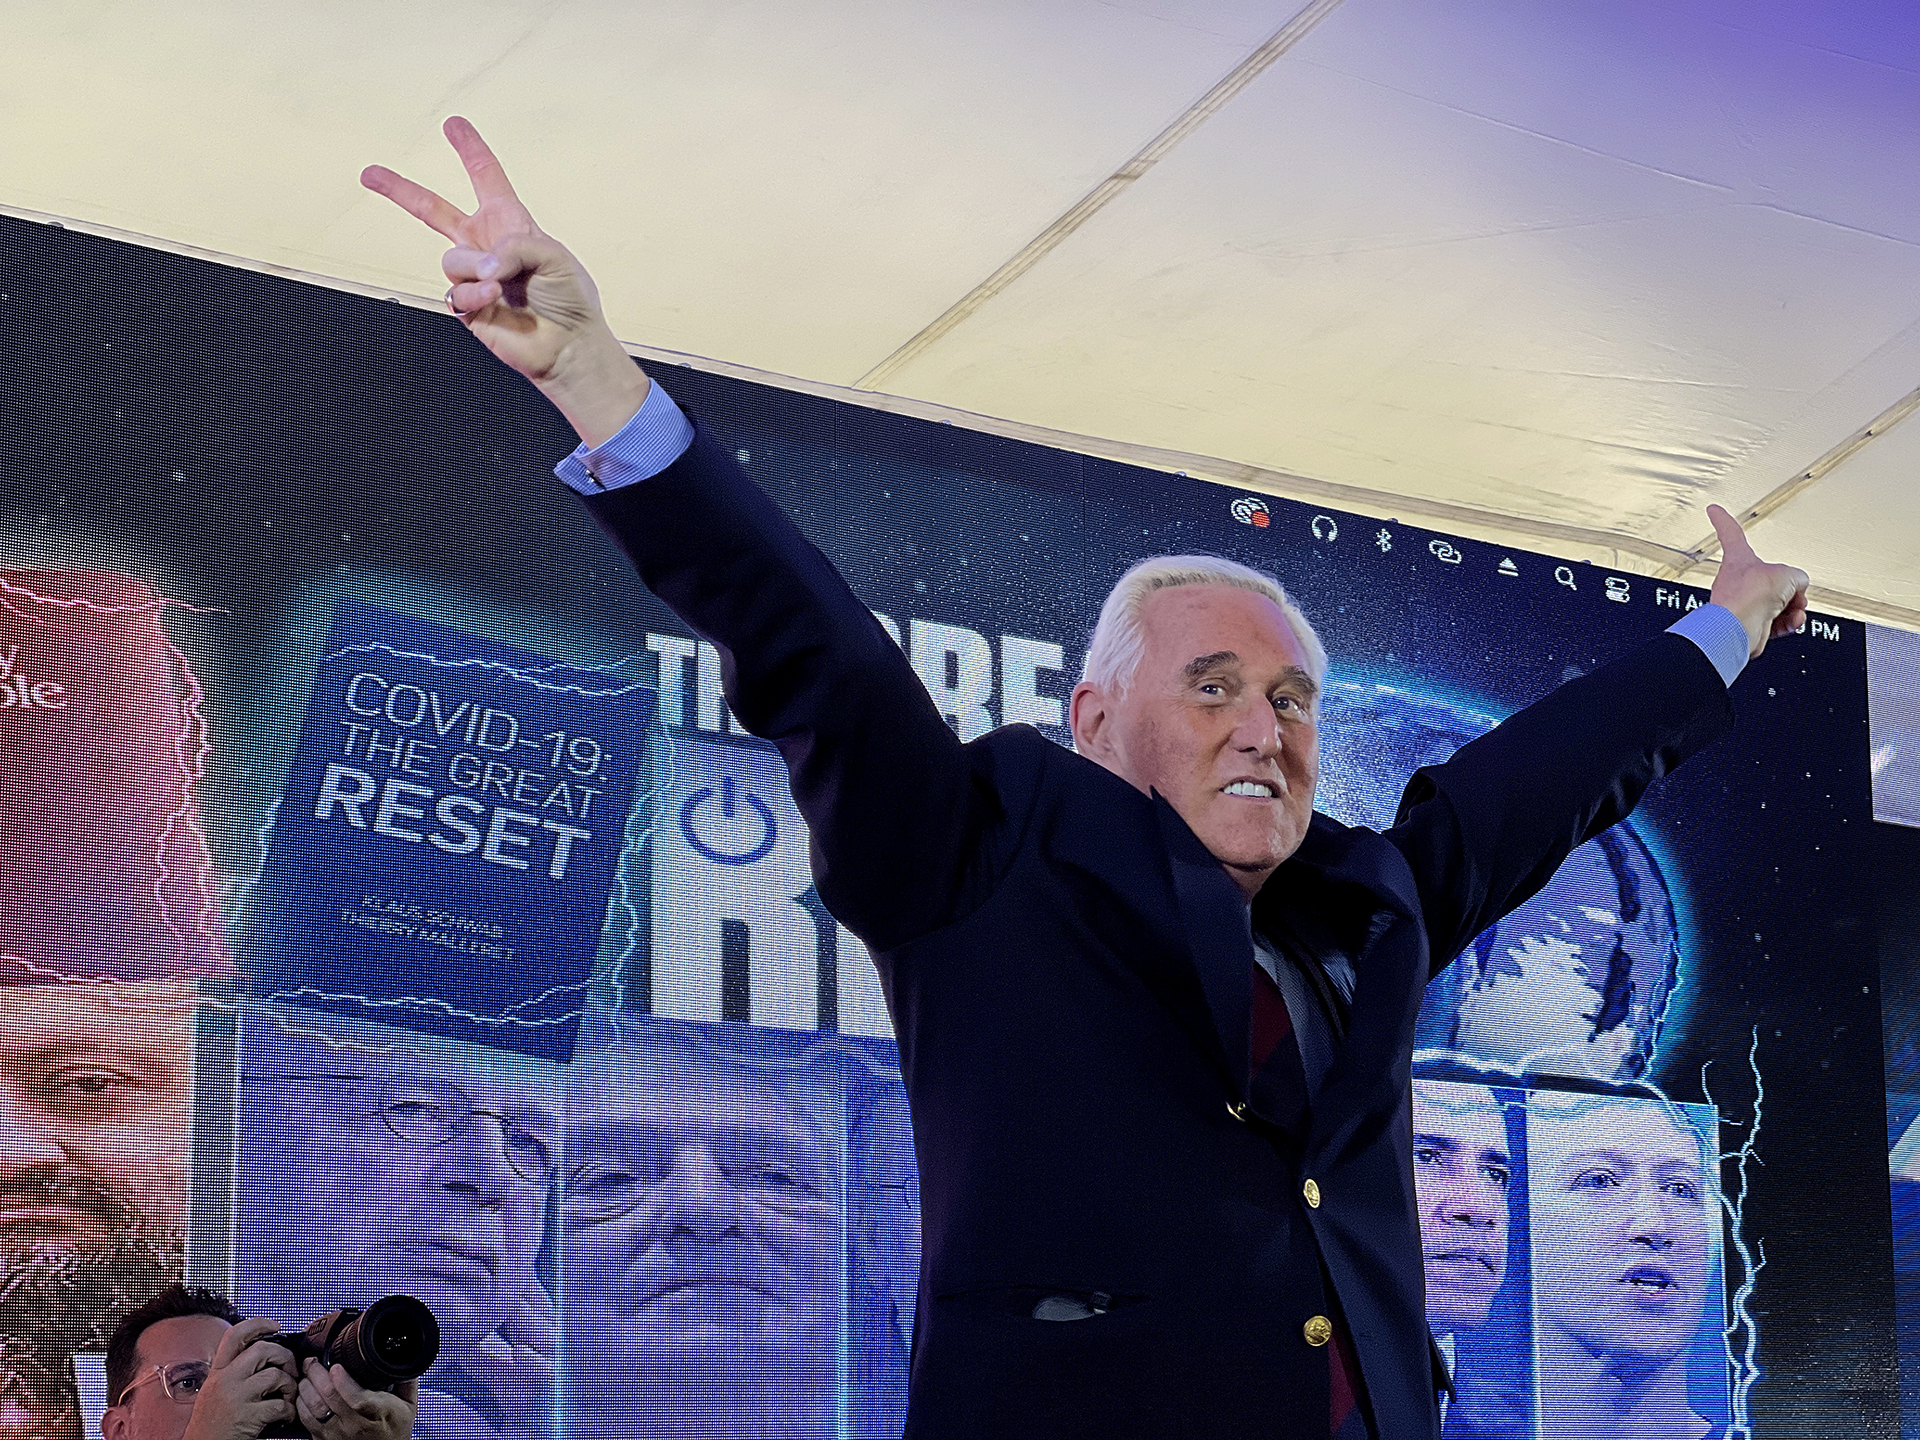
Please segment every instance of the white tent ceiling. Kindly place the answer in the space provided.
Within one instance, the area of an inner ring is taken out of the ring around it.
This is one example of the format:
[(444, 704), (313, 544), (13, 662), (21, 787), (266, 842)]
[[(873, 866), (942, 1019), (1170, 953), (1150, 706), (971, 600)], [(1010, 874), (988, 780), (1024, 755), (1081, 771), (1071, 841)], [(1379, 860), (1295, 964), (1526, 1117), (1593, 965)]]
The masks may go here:
[(1702, 580), (1707, 501), (1758, 516), (1756, 543), (1813, 571), (1823, 608), (1920, 628), (1920, 422), (1899, 426), (1920, 393), (1920, 11), (1910, 0), (977, 0), (491, 0), (265, 5), (229, 0), (46, 0), (9, 6), (0, 63), (0, 209), (438, 307), (437, 240), (354, 182), (376, 160), (465, 198), (438, 120), (464, 112), (491, 138), (535, 213), (595, 268), (616, 330), (642, 355), (670, 352), (700, 365), (1625, 568)]

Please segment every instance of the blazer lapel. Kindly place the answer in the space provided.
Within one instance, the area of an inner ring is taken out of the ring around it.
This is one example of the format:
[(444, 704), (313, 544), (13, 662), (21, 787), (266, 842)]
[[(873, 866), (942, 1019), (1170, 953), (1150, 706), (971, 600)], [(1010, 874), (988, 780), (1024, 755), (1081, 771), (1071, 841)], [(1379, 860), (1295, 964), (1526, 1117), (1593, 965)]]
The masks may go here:
[(1165, 798), (1154, 792), (1153, 799), (1170, 863), (1175, 892), (1192, 965), (1204, 995), (1219, 1048), (1217, 1057), (1231, 1082), (1233, 1096), (1244, 1100), (1248, 1087), (1248, 1055), (1253, 951), (1245, 903), (1238, 888)]
[[(1283, 906), (1287, 914), (1311, 917), (1295, 931), (1315, 946), (1334, 944), (1352, 956), (1356, 979), (1347, 1034), (1337, 1051), (1311, 1110), (1316, 1121), (1331, 1120), (1339, 1130), (1355, 1124), (1368, 1109), (1364, 1096), (1378, 1085), (1404, 1085), (1404, 1043), (1424, 992), (1425, 951), (1413, 874), (1396, 848), (1371, 831), (1345, 828), (1316, 815), (1301, 849), (1270, 880), (1255, 907), (1256, 920), (1269, 903)], [(1317, 1137), (1339, 1145), (1343, 1137), (1335, 1134)]]

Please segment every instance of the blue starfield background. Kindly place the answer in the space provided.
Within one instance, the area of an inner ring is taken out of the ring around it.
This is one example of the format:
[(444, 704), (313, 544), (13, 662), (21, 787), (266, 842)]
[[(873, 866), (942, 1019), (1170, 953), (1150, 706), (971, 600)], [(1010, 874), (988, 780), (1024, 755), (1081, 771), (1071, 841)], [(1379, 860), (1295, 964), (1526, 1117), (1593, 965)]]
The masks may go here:
[[(302, 1326), (316, 1307), (415, 1287), (445, 1313), (443, 1358), (425, 1378), (418, 1436), (648, 1437), (753, 1434), (873, 1439), (901, 1431), (919, 1254), (919, 1188), (886, 1007), (863, 947), (820, 905), (777, 755), (726, 714), (718, 654), (647, 593), (550, 468), (575, 442), (558, 417), (448, 319), (54, 230), (0, 220), (12, 338), (35, 361), (0, 378), (0, 563), (135, 577), (174, 602), (163, 617), (200, 730), (160, 736), (192, 783), (176, 823), (202, 837), (215, 879), (205, 919), (233, 955), (233, 974), (146, 984), (174, 1022), (118, 1026), (118, 1057), (78, 1056), (104, 1096), (151, 1076), (125, 1112), (61, 1111), (74, 1151), (126, 1221), (94, 1289), (0, 1307), (0, 1352), (43, 1435), (78, 1440), (71, 1360), (139, 1285), (183, 1273)], [(1448, 1433), (1535, 1437), (1556, 1425), (1567, 1378), (1547, 1361), (1570, 1278), (1611, 1263), (1585, 1182), (1544, 1169), (1535, 1118), (1598, 1094), (1625, 1105), (1672, 1236), (1696, 1269), (1624, 1278), (1707, 1434), (1805, 1439), (1898, 1435), (1902, 1339), (1887, 1169), (1920, 1104), (1909, 916), (1886, 897), (1920, 893), (1920, 859), (1874, 828), (1864, 626), (1823, 616), (1772, 645), (1735, 686), (1736, 726), (1435, 981), (1421, 1018), (1420, 1074), (1495, 1117), (1474, 1182), (1473, 1213), (1489, 1236), (1480, 1303), (1434, 1319), (1463, 1381)], [(1203, 550), (1271, 570), (1294, 594), (1333, 656), (1322, 722), (1322, 809), (1351, 824), (1389, 825), (1404, 780), (1570, 676), (1594, 670), (1705, 600), (1686, 586), (667, 366), (654, 371), (840, 568), (963, 736), (1018, 721), (1066, 744), (1065, 710), (1102, 595), (1141, 556)], [(0, 1007), (0, 1076), (51, 1085), (45, 1037), (115, 1032), (134, 985), (10, 987)], [(97, 807), (116, 804), (110, 776), (34, 776)], [(96, 1140), (143, 1116), (136, 1167)], [(1914, 1179), (1893, 1180), (1910, 1243)], [(129, 311), (126, 293), (174, 296), (167, 307)]]

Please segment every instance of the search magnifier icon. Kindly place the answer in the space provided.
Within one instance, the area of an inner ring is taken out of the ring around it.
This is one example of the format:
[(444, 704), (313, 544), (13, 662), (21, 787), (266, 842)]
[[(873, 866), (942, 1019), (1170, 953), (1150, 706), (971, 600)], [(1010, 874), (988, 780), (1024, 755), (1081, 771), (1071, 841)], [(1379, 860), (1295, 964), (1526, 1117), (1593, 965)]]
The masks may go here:
[(1565, 565), (1559, 565), (1554, 572), (1554, 577), (1558, 583), (1572, 590), (1577, 590), (1574, 575), (1570, 567)]

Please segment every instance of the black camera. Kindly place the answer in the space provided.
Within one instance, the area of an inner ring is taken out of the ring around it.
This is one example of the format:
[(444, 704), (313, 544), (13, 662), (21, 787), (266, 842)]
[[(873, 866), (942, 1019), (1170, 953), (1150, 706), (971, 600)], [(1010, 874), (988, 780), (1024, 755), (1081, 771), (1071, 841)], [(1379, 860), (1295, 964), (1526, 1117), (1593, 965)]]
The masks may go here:
[[(296, 1382), (310, 1357), (324, 1366), (339, 1364), (363, 1388), (391, 1391), (397, 1383), (419, 1377), (431, 1367), (439, 1354), (439, 1326), (429, 1306), (412, 1296), (387, 1295), (363, 1310), (346, 1307), (321, 1316), (303, 1330), (269, 1337), (294, 1354)], [(261, 1432), (262, 1437), (307, 1437), (308, 1433), (297, 1418), (276, 1423)]]

